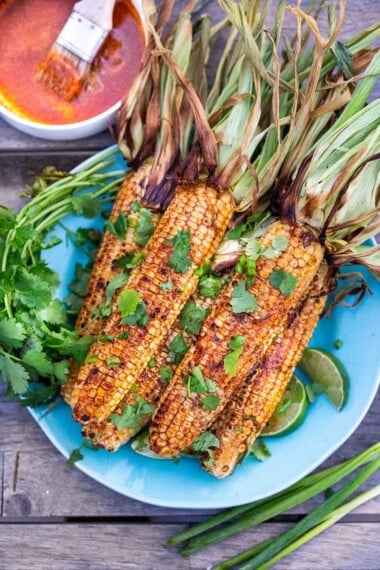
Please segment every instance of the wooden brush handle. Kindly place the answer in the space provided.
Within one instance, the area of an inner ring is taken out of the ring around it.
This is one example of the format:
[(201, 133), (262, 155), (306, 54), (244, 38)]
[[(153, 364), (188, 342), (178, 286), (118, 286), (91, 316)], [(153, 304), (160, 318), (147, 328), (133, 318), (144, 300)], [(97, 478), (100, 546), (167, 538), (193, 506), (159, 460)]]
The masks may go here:
[(113, 22), (113, 13), (115, 0), (81, 0), (74, 5), (74, 10), (103, 29), (106, 30), (111, 30)]

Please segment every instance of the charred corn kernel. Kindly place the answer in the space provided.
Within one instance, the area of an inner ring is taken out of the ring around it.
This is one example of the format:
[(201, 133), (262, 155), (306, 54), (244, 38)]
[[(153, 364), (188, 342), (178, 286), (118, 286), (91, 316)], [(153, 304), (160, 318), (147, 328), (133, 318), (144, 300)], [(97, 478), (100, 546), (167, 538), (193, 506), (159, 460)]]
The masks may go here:
[[(290, 311), (294, 309), (312, 281), (323, 258), (323, 248), (306, 229), (277, 221), (268, 229), (262, 239), (262, 248), (270, 248), (275, 238), (283, 237), (282, 242), (287, 244), (285, 250), (277, 257), (269, 259), (262, 256), (257, 260), (256, 277), (245, 293), (249, 292), (250, 296), (245, 295), (241, 287), (241, 277), (236, 276), (219, 297), (210, 315), (204, 323), (200, 337), (185, 356), (169, 386), (161, 398), (150, 427), (150, 446), (155, 452), (165, 456), (176, 456), (212, 424), (215, 418), (228, 402), (237, 386), (242, 382), (252, 367), (258, 364), (275, 337), (280, 333)], [(204, 377), (214, 383), (215, 389), (207, 396), (188, 391), (188, 378), (197, 367)], [(224, 360), (231, 350), (231, 343), (235, 337), (244, 337), (245, 341), (238, 362), (236, 373), (231, 376), (224, 368)], [(257, 308), (251, 312), (233, 312), (232, 305), (237, 284), (243, 296), (240, 300), (252, 309), (254, 297)], [(281, 288), (281, 278), (292, 284), (292, 291)]]
[[(126, 406), (136, 406), (139, 397), (155, 407), (160, 397), (177, 368), (176, 359), (170, 348), (179, 334), (188, 348), (193, 343), (197, 335), (188, 333), (182, 319), (178, 317), (168, 335), (154, 356), (154, 366), (145, 368), (133, 387), (125, 396), (114, 413), (120, 415)], [(117, 428), (114, 422), (108, 419), (100, 423), (90, 422), (84, 426), (82, 434), (96, 445), (110, 451), (115, 451), (132, 437), (143, 427), (147, 424), (153, 413), (140, 415), (138, 424), (134, 427)], [(189, 299), (203, 310), (209, 310), (214, 303), (215, 299), (195, 295)]]
[(242, 385), (238, 387), (232, 398), (209, 429), (219, 439), (219, 447), (215, 448), (212, 462), (203, 460), (202, 464), (205, 469), (218, 478), (222, 478), (231, 474), (242, 457), (260, 434), (280, 401), (283, 394), (297, 364), (314, 331), (325, 305), (327, 296), (326, 279), (326, 267), (322, 266), (305, 297), (301, 302), (297, 310), (290, 315), (290, 320), (282, 333), (270, 346), (261, 364), (250, 372)]
[[(195, 269), (209, 260), (223, 237), (233, 212), (233, 200), (228, 192), (221, 192), (202, 183), (177, 189), (174, 199), (162, 217), (154, 235), (145, 249), (145, 258), (141, 265), (132, 271), (127, 286), (122, 290), (121, 295), (127, 290), (136, 292), (146, 308), (146, 319), (142, 326), (125, 324), (117, 303), (113, 307), (113, 311), (101, 334), (114, 334), (116, 340), (104, 343), (95, 342), (90, 352), (98, 356), (97, 364), (86, 363), (80, 368), (78, 384), (74, 388), (72, 398), (75, 419), (84, 424), (92, 420), (99, 422), (106, 420), (130, 389), (134, 385), (168, 333), (188, 298), (195, 290), (198, 280)], [(177, 237), (185, 235), (189, 240), (189, 246), (184, 259), (184, 250), (178, 247), (178, 251), (182, 266), (177, 268), (173, 258), (176, 251), (175, 242)], [(111, 355), (120, 359), (120, 366), (110, 368), (107, 364), (107, 360)], [(174, 286), (168, 291), (164, 291), (160, 286), (168, 281)], [(120, 339), (119, 333), (127, 331), (129, 335), (127, 339)]]
[[(97, 335), (102, 327), (102, 315), (94, 316), (94, 312), (106, 301), (106, 287), (121, 269), (115, 264), (122, 256), (140, 251), (144, 248), (136, 242), (136, 224), (138, 220), (138, 214), (131, 211), (134, 203), (142, 198), (145, 187), (145, 182), (150, 170), (150, 165), (144, 165), (137, 171), (127, 172), (123, 183), (119, 191), (110, 215), (110, 221), (115, 222), (122, 213), (136, 223), (129, 224), (122, 239), (109, 231), (105, 231), (94, 265), (90, 278), (86, 295), (82, 306), (77, 318), (75, 328), (80, 334)], [(78, 377), (79, 367), (73, 359), (70, 364), (70, 370), (67, 382), (62, 388), (61, 393), (64, 400), (71, 406), (71, 395)], [(153, 214), (152, 223), (156, 226), (159, 218), (158, 214)]]

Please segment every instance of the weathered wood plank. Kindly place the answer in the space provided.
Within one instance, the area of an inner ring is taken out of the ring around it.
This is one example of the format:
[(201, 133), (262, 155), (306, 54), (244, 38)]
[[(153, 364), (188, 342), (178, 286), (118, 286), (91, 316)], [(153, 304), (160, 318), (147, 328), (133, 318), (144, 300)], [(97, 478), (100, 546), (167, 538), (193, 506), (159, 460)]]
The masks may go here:
[[(126, 498), (104, 487), (91, 479), (77, 469), (69, 469), (66, 465), (65, 460), (51, 444), (25, 409), (20, 408), (17, 403), (3, 402), (0, 406), (0, 449), (5, 453), (4, 464), (4, 497), (3, 516), (114, 516), (118, 515), (139, 516), (158, 516), (190, 514), (191, 511), (175, 511), (146, 505)], [(361, 425), (355, 433), (333, 456), (325, 465), (339, 462), (361, 451), (378, 440), (378, 414), (380, 399), (379, 395)], [(360, 508), (358, 512), (380, 514), (380, 498)], [(297, 513), (308, 511), (316, 501), (293, 510)], [(14, 483), (15, 463), (18, 455), (18, 474), (15, 488)], [(380, 474), (371, 480), (370, 485), (380, 482)], [(195, 518), (197, 513), (192, 511)]]
[[(168, 537), (182, 529), (182, 525), (90, 524), (57, 524), (43, 525), (30, 524), (16, 525), (11, 524), (2, 526), (0, 534), (0, 557), (3, 570), (28, 570), (37, 566), (39, 570), (72, 570), (124, 570), (129, 569), (150, 570), (163, 570), (171, 566), (179, 570), (204, 570), (213, 563), (227, 559), (239, 551), (287, 529), (289, 525), (280, 524), (262, 525), (259, 529), (228, 539), (222, 545), (216, 545), (188, 559), (181, 558), (176, 552), (167, 549), (162, 545)], [(378, 539), (379, 525), (371, 523), (365, 524), (344, 523), (336, 525), (321, 536), (276, 565), (276, 570), (289, 570), (289, 568), (300, 570), (319, 570), (324, 567), (333, 570), (373, 570), (378, 567)]]

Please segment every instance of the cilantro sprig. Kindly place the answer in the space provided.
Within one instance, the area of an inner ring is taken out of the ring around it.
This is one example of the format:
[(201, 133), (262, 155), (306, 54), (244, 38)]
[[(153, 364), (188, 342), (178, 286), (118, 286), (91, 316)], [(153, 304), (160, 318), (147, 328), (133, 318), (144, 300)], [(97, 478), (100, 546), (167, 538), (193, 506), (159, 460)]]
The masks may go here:
[(173, 268), (177, 272), (182, 273), (186, 273), (191, 266), (192, 262), (188, 255), (191, 249), (190, 230), (181, 230), (173, 237), (166, 241), (173, 246), (173, 253), (169, 259), (168, 265)]
[(140, 396), (137, 396), (135, 404), (130, 404), (124, 405), (120, 414), (114, 413), (110, 415), (110, 419), (117, 429), (123, 429), (127, 428), (135, 430), (141, 426), (144, 416), (153, 413), (155, 407)]
[[(50, 233), (58, 223), (66, 231), (63, 221), (65, 215), (76, 213), (86, 217), (93, 217), (99, 214), (103, 203), (114, 195), (118, 189), (124, 173), (120, 171), (102, 172), (113, 163), (107, 158), (91, 164), (77, 174), (60, 173), (55, 182), (48, 185), (45, 180), (33, 186), (32, 199), (18, 213), (0, 205), (0, 377), (7, 383), (7, 396), (21, 395), (23, 405), (39, 406), (53, 401), (68, 376), (68, 357), (73, 357), (82, 364), (95, 337), (78, 338), (71, 316), (78, 312), (87, 286), (90, 267), (77, 266), (75, 279), (70, 288), (70, 294), (65, 303), (55, 297), (59, 279), (57, 275), (43, 260), (44, 251), (60, 243), (61, 239)], [(90, 260), (99, 240), (99, 231), (80, 227), (76, 232), (67, 231), (67, 236)]]
[(231, 376), (235, 376), (237, 372), (238, 361), (243, 351), (243, 346), (247, 340), (244, 336), (238, 335), (233, 337), (229, 345), (230, 351), (224, 358), (224, 368), (225, 372)]
[(231, 296), (231, 304), (233, 312), (238, 314), (241, 313), (251, 313), (257, 310), (258, 305), (256, 299), (247, 289), (247, 280), (242, 280), (234, 287)]
[(289, 296), (293, 293), (297, 286), (298, 281), (297, 277), (281, 269), (277, 269), (272, 272), (269, 278), (270, 284), (281, 292), (285, 296)]

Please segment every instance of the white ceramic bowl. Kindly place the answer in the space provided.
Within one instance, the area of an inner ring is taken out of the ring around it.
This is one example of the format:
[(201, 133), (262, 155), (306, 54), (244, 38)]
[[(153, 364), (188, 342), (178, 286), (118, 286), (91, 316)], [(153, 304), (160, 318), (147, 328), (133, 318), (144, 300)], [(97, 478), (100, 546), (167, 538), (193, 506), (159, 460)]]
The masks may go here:
[[(0, 104), (0, 116), (7, 122), (17, 129), (28, 134), (39, 138), (58, 141), (81, 139), (98, 133), (110, 127), (114, 122), (117, 111), (121, 104), (121, 100), (107, 110), (91, 118), (75, 123), (60, 125), (52, 125), (41, 123), (22, 117)], [(133, 0), (133, 4), (138, 12), (145, 32), (145, 19), (142, 4), (142, 0)]]

